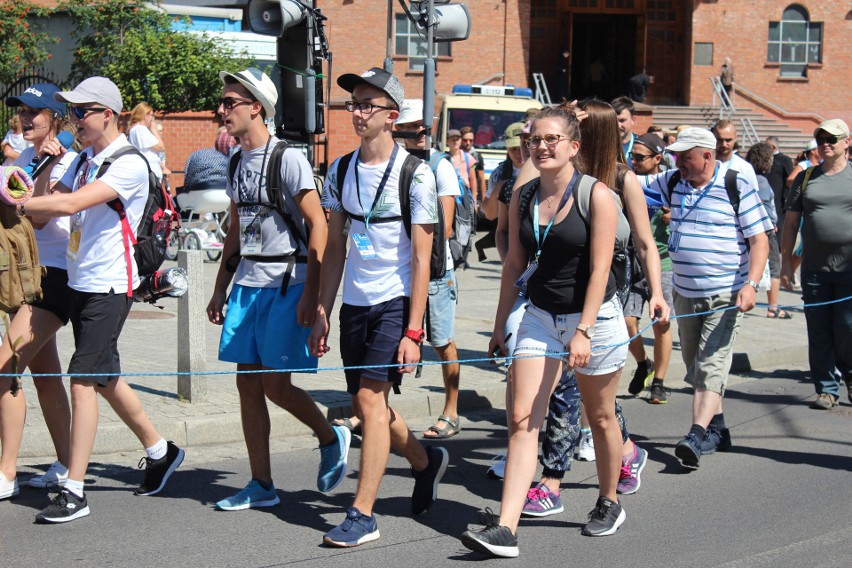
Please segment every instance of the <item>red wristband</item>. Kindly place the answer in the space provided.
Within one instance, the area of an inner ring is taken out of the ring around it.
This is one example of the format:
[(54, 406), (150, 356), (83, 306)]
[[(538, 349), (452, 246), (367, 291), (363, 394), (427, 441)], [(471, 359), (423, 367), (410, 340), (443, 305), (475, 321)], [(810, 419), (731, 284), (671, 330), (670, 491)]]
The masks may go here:
[(403, 335), (418, 344), (422, 344), (424, 337), (425, 339), (425, 334), (424, 330), (420, 329), (406, 329)]

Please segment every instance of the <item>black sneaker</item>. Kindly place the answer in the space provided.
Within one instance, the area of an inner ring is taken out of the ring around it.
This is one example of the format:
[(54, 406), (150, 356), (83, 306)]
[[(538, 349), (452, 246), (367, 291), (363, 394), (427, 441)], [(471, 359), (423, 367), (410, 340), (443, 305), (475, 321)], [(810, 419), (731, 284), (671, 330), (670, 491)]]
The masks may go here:
[(636, 396), (643, 391), (649, 378), (653, 376), (654, 370), (654, 362), (650, 359), (646, 359), (646, 360), (638, 364), (628, 388), (628, 392), (632, 395)]
[(426, 512), (434, 503), (437, 498), (438, 486), (446, 470), (448, 462), (448, 453), (444, 447), (425, 447), (429, 461), (426, 469), (419, 471), (411, 470), (415, 483), (412, 495), (412, 513), (416, 516)]
[(167, 444), (167, 455), (157, 460), (153, 460), (147, 457), (142, 458), (139, 463), (140, 470), (145, 463), (146, 472), (143, 483), (133, 492), (137, 495), (142, 496), (156, 495), (161, 492), (171, 475), (181, 464), (185, 455), (185, 451), (177, 447), (173, 442), (169, 441)]
[(651, 385), (650, 390), (650, 394), (648, 400), (649, 404), (667, 404), (667, 394), (663, 382), (661, 381), (654, 380)]
[(711, 426), (706, 432), (704, 438), (701, 443), (700, 447), (702, 455), (709, 455), (719, 451), (730, 451), (732, 443), (729, 428), (724, 428), (719, 430)]
[(517, 544), (517, 538), (508, 527), (499, 525), (497, 516), (492, 513), (490, 509), (486, 509), (484, 514), (486, 526), (482, 529), (475, 531), (469, 530), (462, 533), (461, 542), (466, 548), (489, 557), (496, 557), (513, 558), (519, 556), (519, 550)]
[(614, 534), (626, 519), (626, 514), (619, 502), (600, 496), (597, 501), (595, 508), (589, 514), (589, 521), (582, 530), (582, 534), (586, 536), (606, 536)]
[(35, 521), (38, 523), (61, 523), (68, 522), (83, 517), (88, 516), (90, 513), (85, 493), (81, 499), (69, 491), (63, 489), (51, 502), (49, 506), (36, 515)]
[(698, 469), (701, 452), (701, 443), (696, 436), (690, 431), (675, 447), (675, 454), (681, 461), (683, 466), (690, 469)]

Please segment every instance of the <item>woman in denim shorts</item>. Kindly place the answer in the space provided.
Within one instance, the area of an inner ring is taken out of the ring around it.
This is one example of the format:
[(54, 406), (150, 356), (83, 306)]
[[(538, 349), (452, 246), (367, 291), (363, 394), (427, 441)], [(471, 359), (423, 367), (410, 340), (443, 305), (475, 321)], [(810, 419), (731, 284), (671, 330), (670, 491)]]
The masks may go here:
[(622, 439), (614, 411), (619, 372), (625, 362), (627, 333), (620, 307), (615, 296), (615, 281), (610, 268), (615, 243), (617, 207), (609, 188), (596, 182), (591, 192), (588, 225), (574, 205), (572, 191), (582, 176), (572, 165), (581, 143), (578, 121), (572, 112), (559, 108), (545, 108), (535, 117), (528, 145), (540, 178), (513, 192), (509, 218), (509, 252), (503, 270), (500, 298), (489, 350), (505, 351), (505, 323), (521, 284), (526, 284), (530, 301), (519, 330), (512, 377), (507, 387), (509, 449), (503, 488), (501, 514), (480, 531), (467, 531), (461, 541), (470, 548), (493, 556), (518, 556), (516, 532), (526, 493), (535, 473), (539, 430), (547, 412), (549, 398), (561, 374), (563, 361), (574, 369), (595, 437), (600, 496), (583, 533), (596, 536), (614, 533), (626, 518), (615, 493), (621, 464)]

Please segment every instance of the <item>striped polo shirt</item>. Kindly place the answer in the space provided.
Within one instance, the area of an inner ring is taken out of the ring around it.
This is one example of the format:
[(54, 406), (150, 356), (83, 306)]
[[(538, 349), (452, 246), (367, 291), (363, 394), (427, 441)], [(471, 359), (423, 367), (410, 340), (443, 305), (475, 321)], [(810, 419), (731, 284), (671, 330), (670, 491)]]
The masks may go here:
[(737, 187), (740, 194), (739, 213), (736, 217), (724, 186), (726, 167), (717, 160), (714, 178), (703, 187), (697, 188), (682, 179), (669, 196), (668, 181), (677, 169), (658, 174), (639, 177), (641, 183), (650, 190), (659, 193), (672, 212), (670, 227), (669, 252), (673, 267), (673, 284), (676, 291), (684, 297), (700, 298), (737, 292), (748, 279), (749, 257), (745, 240), (750, 237), (773, 229), (759, 197), (757, 187), (749, 183), (740, 173), (737, 177)]

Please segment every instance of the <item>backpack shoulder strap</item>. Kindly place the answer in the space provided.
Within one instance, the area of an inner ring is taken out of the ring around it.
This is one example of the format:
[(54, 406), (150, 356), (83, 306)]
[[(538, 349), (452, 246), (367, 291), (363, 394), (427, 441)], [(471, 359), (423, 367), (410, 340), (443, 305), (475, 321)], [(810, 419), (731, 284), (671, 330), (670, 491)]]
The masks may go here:
[(580, 216), (588, 227), (590, 223), (590, 217), (589, 217), (591, 193), (594, 186), (598, 179), (581, 173), (581, 177), (575, 185), (573, 191), (575, 201), (575, 205)]
[(276, 146), (272, 149), (267, 166), (266, 179), (266, 190), (269, 201), (282, 218), (287, 226), (291, 234), (308, 250), (308, 238), (304, 231), (302, 230), (286, 207), (285, 202), (285, 193), (281, 185), (281, 166), (284, 152), (290, 147), (285, 140), (276, 144)]
[(816, 166), (810, 166), (806, 171), (803, 180), (801, 188), (801, 193), (803, 194), (810, 179), (812, 175), (816, 169)]
[(343, 185), (352, 159), (354, 156), (354, 151), (339, 158), (337, 166), (337, 187), (341, 197), (341, 203), (342, 201)]
[(724, 183), (726, 192), (736, 217), (739, 213), (740, 195), (737, 184), (737, 178), (738, 172), (732, 169), (728, 169), (725, 174), (725, 178)]
[(414, 173), (419, 165), (424, 162), (412, 154), (408, 154), (406, 157), (401, 169), (399, 181), (399, 200), (403, 223), (407, 234), (410, 239), (411, 233), (411, 222), (412, 218), (411, 213), (410, 192), (410, 188), (414, 178)]
[(678, 184), (681, 180), (681, 174), (680, 170), (675, 170), (673, 174), (669, 178), (667, 183), (668, 195), (669, 204), (671, 204), (672, 197), (674, 189)]
[(436, 172), (441, 159), (451, 159), (448, 153), (442, 152), (437, 152), (431, 156), (430, 155), (429, 164), (433, 172)]
[(522, 221), (529, 210), (533, 196), (537, 190), (541, 179), (537, 177), (531, 180), (516, 190), (519, 194), (519, 216)]
[(233, 185), (234, 177), (237, 171), (241, 157), (242, 153), (241, 149), (235, 151), (229, 159), (229, 179)]

